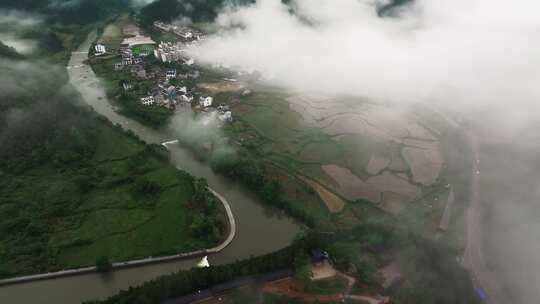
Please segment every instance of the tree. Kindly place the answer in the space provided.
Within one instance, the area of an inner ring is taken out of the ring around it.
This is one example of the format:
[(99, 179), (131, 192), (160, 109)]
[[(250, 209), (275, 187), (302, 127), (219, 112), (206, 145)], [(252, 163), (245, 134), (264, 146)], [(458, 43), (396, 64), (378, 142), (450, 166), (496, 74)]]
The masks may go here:
[(202, 178), (198, 178), (193, 181), (194, 193), (194, 200), (197, 202), (204, 202), (206, 199), (207, 194), (208, 190), (207, 189), (208, 185), (206, 179)]
[(101, 273), (107, 273), (111, 271), (112, 269), (112, 264), (107, 256), (100, 256), (96, 261), (96, 270)]
[(160, 192), (161, 188), (159, 184), (153, 181), (151, 181), (144, 177), (139, 177), (141, 178), (137, 178), (133, 187), (133, 190), (137, 193), (145, 195), (151, 195), (156, 194)]
[(313, 275), (309, 256), (304, 252), (300, 252), (295, 258), (294, 262), (295, 274), (295, 278), (301, 281), (306, 283), (312, 280)]
[(274, 180), (270, 182), (267, 182), (264, 186), (262, 191), (263, 197), (263, 198), (266, 202), (273, 203), (275, 204), (278, 200), (282, 190), (281, 186), (278, 181)]

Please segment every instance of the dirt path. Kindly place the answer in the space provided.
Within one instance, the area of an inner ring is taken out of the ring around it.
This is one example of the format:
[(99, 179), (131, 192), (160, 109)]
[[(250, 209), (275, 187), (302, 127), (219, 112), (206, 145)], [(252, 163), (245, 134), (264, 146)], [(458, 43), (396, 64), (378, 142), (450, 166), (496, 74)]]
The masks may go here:
[(263, 288), (263, 292), (285, 296), (291, 298), (297, 298), (302, 299), (306, 301), (314, 301), (325, 302), (340, 301), (344, 298), (342, 294), (318, 295), (306, 293), (301, 291), (295, 290), (290, 287), (294, 285), (292, 278), (288, 278), (281, 280), (277, 281), (266, 284)]

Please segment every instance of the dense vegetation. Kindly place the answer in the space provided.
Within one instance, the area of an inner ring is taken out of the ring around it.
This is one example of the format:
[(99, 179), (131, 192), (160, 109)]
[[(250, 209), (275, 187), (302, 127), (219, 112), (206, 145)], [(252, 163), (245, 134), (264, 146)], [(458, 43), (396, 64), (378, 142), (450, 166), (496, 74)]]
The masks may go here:
[(0, 58), (5, 58), (15, 60), (20, 60), (25, 58), (26, 57), (20, 54), (13, 48), (6, 45), (0, 41)]
[[(162, 277), (138, 287), (127, 290), (102, 302), (107, 304), (136, 303), (160, 303), (167, 299), (186, 295), (241, 276), (262, 274), (272, 271), (292, 267), (297, 271), (301, 271), (309, 252), (315, 248), (324, 248), (328, 249), (336, 267), (353, 275), (363, 283), (364, 291), (368, 291), (372, 288), (379, 288), (375, 269), (385, 262), (381, 253), (389, 248), (396, 252), (406, 276), (405, 281), (386, 290), (387, 294), (392, 295), (393, 303), (407, 303), (424, 304), (439, 303), (444, 304), (479, 303), (477, 299), (466, 271), (460, 268), (454, 258), (445, 247), (435, 243), (423, 240), (387, 225), (384, 219), (379, 218), (369, 223), (363, 224), (349, 230), (342, 230), (330, 235), (326, 234), (311, 233), (284, 249), (264, 256), (255, 257), (227, 265), (215, 266), (205, 269), (193, 269)], [(332, 293), (343, 284), (326, 282), (309, 286), (311, 290), (317, 293)], [(287, 299), (276, 300), (276, 303), (289, 303)]]
[(32, 13), (38, 13), (61, 24), (75, 24), (82, 25), (91, 24), (104, 19), (113, 13), (124, 11), (130, 7), (131, 1), (127, 0), (80, 0), (76, 1), (62, 0), (3, 0), (0, 7), (7, 9), (13, 9), (25, 11)]
[(211, 165), (213, 170), (226, 176), (232, 179), (240, 182), (256, 193), (264, 202), (284, 210), (290, 215), (306, 224), (308, 227), (314, 227), (316, 223), (316, 219), (303, 208), (299, 207), (299, 204), (294, 204), (285, 197), (281, 184), (277, 181), (268, 177), (267, 170), (262, 161), (258, 161), (250, 158), (240, 153), (236, 154), (228, 154), (212, 159)]
[(169, 22), (181, 17), (188, 18), (195, 22), (206, 22), (211, 21), (216, 17), (218, 12), (226, 4), (236, 3), (240, 4), (254, 2), (251, 0), (239, 0), (235, 1), (217, 0), (208, 0), (204, 1), (192, 0), (181, 1), (173, 0), (157, 0), (142, 9), (140, 14), (142, 22), (148, 25), (154, 21), (159, 20), (166, 22)]
[(134, 258), (177, 253), (214, 246), (225, 230), (219, 202), (207, 192), (204, 182), (170, 166), (167, 151), (161, 146), (149, 146), (98, 116), (80, 102), (80, 96), (66, 83), (67, 77), (63, 69), (25, 60), (15, 61), (0, 58), (0, 75), (10, 75), (0, 78), (0, 155), (0, 216), (3, 220), (0, 224), (0, 278), (94, 264), (100, 256), (112, 262)]
[(122, 11), (129, 11), (131, 1), (127, 0), (81, 0), (77, 1), (59, 0), (22, 0), (6, 0), (0, 2), (0, 9), (15, 10), (21, 20), (32, 20), (37, 23), (32, 26), (20, 26), (14, 21), (1, 24), (0, 32), (6, 31), (18, 38), (35, 41), (37, 45), (36, 50), (31, 56), (57, 63), (66, 64), (69, 57), (70, 51), (80, 44), (91, 29)]
[(289, 268), (295, 263), (296, 257), (319, 245), (319, 238), (313, 235), (296, 241), (290, 246), (270, 254), (250, 258), (226, 265), (214, 266), (207, 268), (194, 268), (190, 270), (181, 271), (171, 275), (161, 277), (157, 279), (146, 283), (139, 287), (131, 288), (127, 291), (123, 291), (118, 294), (100, 303), (106, 304), (115, 304), (128, 303), (133, 304), (160, 303), (167, 299), (186, 295), (209, 287), (213, 285), (225, 282), (241, 276), (262, 274), (273, 271)]

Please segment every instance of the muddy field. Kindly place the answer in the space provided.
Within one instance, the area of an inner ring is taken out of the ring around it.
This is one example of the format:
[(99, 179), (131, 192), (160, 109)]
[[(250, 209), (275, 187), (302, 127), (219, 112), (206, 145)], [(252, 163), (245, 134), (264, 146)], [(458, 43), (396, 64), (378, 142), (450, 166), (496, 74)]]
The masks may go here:
[(380, 191), (379, 191), (353, 174), (349, 169), (340, 167), (336, 165), (323, 165), (322, 170), (335, 180), (339, 186), (339, 192), (349, 200), (355, 200), (360, 198), (369, 200), (373, 202), (380, 202)]
[(390, 164), (391, 159), (388, 158), (382, 155), (378, 155), (374, 154), (375, 155), (372, 155), (368, 164), (366, 168), (366, 172), (372, 175), (376, 175), (378, 174)]
[(241, 83), (229, 81), (223, 81), (225, 82), (215, 83), (201, 83), (197, 84), (198, 87), (213, 93), (226, 92), (235, 92), (240, 90), (245, 87), (241, 84)]
[(325, 204), (331, 213), (336, 213), (341, 211), (345, 207), (345, 202), (340, 198), (336, 195), (319, 184), (315, 182), (305, 178), (303, 180), (315, 190), (321, 199)]

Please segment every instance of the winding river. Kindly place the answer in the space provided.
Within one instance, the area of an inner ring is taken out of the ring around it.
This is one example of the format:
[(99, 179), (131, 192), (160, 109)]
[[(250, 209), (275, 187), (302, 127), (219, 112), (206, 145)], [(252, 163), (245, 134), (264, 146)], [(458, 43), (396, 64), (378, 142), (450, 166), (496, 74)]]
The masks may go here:
[[(218, 254), (209, 256), (209, 264), (221, 264), (233, 262), (236, 260), (272, 252), (287, 246), (301, 229), (292, 219), (275, 210), (262, 205), (258, 199), (241, 186), (213, 173), (209, 167), (193, 158), (189, 152), (178, 146), (170, 145), (171, 160), (177, 167), (199, 177), (206, 178), (210, 186), (225, 197), (230, 203), (237, 225), (237, 234), (232, 243)], [(105, 277), (96, 273), (11, 285), (0, 287), (0, 304), (21, 304), (32, 303), (49, 304), (80, 303), (88, 300), (105, 298), (131, 286), (139, 285), (148, 280), (183, 269), (193, 268), (200, 259), (188, 259), (178, 261), (155, 264), (118, 270)], [(96, 32), (89, 35), (84, 43), (73, 53), (68, 67), (70, 83), (78, 89), (86, 103), (114, 123), (122, 125), (125, 129), (130, 130), (148, 143), (159, 143), (173, 139), (170, 135), (150, 129), (115, 112), (107, 100), (95, 74), (84, 62), (87, 58), (87, 51), (96, 37)]]

